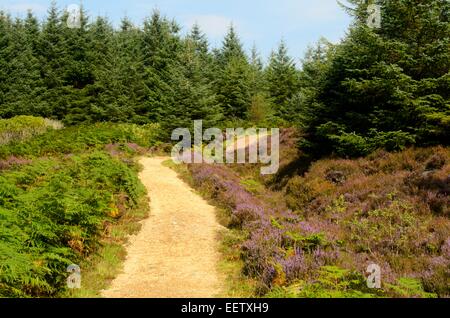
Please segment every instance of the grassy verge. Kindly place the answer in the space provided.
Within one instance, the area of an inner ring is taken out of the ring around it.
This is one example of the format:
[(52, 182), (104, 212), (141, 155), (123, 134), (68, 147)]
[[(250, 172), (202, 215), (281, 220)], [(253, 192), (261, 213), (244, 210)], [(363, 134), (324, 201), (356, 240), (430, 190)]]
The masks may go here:
[(121, 272), (126, 255), (126, 245), (130, 236), (138, 233), (141, 227), (141, 221), (148, 216), (149, 208), (149, 204), (147, 196), (143, 196), (136, 208), (132, 209), (115, 224), (109, 224), (105, 232), (99, 242), (101, 246), (97, 252), (81, 262), (80, 267), (82, 271), (82, 278), (81, 289), (66, 290), (61, 296), (71, 298), (97, 298), (101, 297), (101, 291), (107, 289), (112, 281)]
[(220, 240), (220, 252), (222, 257), (218, 268), (225, 278), (226, 287), (223, 297), (236, 298), (251, 298), (256, 296), (254, 292), (257, 282), (243, 275), (244, 262), (242, 260), (240, 249), (240, 245), (245, 240), (245, 236), (239, 231), (227, 229), (222, 232), (219, 238)]

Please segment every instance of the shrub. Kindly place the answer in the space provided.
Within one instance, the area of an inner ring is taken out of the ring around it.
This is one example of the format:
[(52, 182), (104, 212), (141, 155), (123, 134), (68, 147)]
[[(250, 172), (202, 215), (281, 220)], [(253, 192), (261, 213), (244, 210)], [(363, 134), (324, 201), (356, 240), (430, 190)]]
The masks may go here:
[(93, 125), (87, 125), (73, 126), (57, 131), (51, 130), (30, 140), (22, 142), (18, 142), (8, 145), (0, 146), (0, 158), (6, 158), (9, 156), (34, 156), (55, 155), (75, 153), (80, 153), (92, 149), (102, 149), (106, 144), (123, 143), (135, 143), (140, 146), (148, 148), (155, 145), (158, 128), (158, 125), (150, 125), (142, 126), (127, 124), (100, 123)]
[(346, 231), (348, 239), (353, 242), (358, 250), (367, 252), (376, 251), (385, 255), (396, 254), (410, 255), (412, 253), (420, 253), (419, 249), (421, 248), (420, 244), (425, 236), (428, 228), (427, 225), (428, 219), (419, 216), (414, 213), (412, 208), (406, 204), (395, 200), (388, 208), (370, 211), (366, 213), (356, 214), (351, 222), (348, 223), (348, 230)]
[(18, 142), (26, 140), (30, 138), (44, 133), (49, 129), (53, 129), (57, 130), (62, 128), (62, 124), (60, 122), (43, 118), (30, 116), (19, 116), (9, 119), (0, 119), (0, 145), (4, 145), (8, 144), (12, 142)]
[(304, 206), (309, 203), (313, 201), (319, 194), (324, 194), (331, 193), (335, 186), (328, 181), (318, 178), (308, 179), (308, 177), (304, 178), (297, 176), (289, 181), (286, 188), (285, 192), (286, 196), (286, 200), (288, 207), (294, 210), (299, 211), (304, 211)]
[(319, 270), (315, 281), (310, 283), (305, 281), (299, 281), (289, 286), (276, 288), (266, 296), (268, 297), (299, 298), (372, 298), (380, 296), (372, 290), (368, 290), (365, 286), (365, 280), (363, 276), (357, 273), (353, 272), (334, 266), (322, 266)]
[(120, 216), (117, 206), (124, 205), (125, 210), (134, 207), (139, 199), (144, 193), (144, 189), (133, 170), (118, 159), (100, 151), (61, 159), (41, 159), (19, 168), (2, 174), (0, 180), (0, 297), (52, 296), (63, 290), (65, 285), (66, 269), (69, 264), (78, 263), (83, 258), (93, 253), (98, 246), (98, 238), (102, 234), (105, 221), (112, 222)]
[(387, 284), (387, 287), (399, 297), (410, 297), (431, 298), (435, 298), (437, 294), (429, 293), (425, 292), (421, 283), (418, 279), (403, 277), (398, 280), (396, 284)]
[[(448, 295), (448, 278), (447, 241), (450, 225), (446, 214), (448, 210), (448, 176), (450, 172), (448, 149), (440, 147), (421, 149), (408, 149), (393, 154), (381, 150), (367, 157), (356, 160), (327, 159), (314, 162), (305, 174), (291, 176), (283, 192), (274, 192), (259, 186), (254, 172), (250, 166), (193, 165), (189, 167), (195, 184), (229, 212), (231, 221), (229, 225), (240, 229), (243, 238), (240, 245), (243, 273), (258, 282), (255, 294), (260, 295), (298, 297), (366, 297), (387, 296), (400, 297), (408, 296), (427, 297), (429, 293), (444, 296)], [(387, 285), (384, 291), (377, 292), (367, 289), (365, 278), (361, 275), (372, 261), (382, 267), (383, 283), (393, 285), (404, 290), (403, 294)], [(420, 287), (409, 289), (400, 286), (397, 281), (403, 277), (415, 277)]]

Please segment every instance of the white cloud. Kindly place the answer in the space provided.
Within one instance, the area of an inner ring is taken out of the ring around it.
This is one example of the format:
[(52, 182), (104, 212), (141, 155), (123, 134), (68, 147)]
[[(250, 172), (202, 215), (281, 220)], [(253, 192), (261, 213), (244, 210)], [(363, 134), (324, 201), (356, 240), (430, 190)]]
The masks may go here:
[(222, 38), (227, 32), (231, 24), (239, 28), (236, 22), (229, 18), (223, 16), (215, 15), (198, 15), (194, 16), (187, 17), (186, 24), (190, 29), (196, 22), (200, 26), (201, 30), (211, 38), (216, 39)]
[(33, 13), (38, 14), (46, 12), (47, 8), (43, 5), (30, 3), (19, 3), (15, 4), (11, 4), (0, 7), (6, 11), (13, 13), (26, 13), (30, 9)]

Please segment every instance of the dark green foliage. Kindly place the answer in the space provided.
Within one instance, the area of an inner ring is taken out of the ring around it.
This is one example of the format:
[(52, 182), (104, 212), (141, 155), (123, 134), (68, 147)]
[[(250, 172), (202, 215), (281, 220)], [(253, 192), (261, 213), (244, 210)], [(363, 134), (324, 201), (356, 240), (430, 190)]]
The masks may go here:
[(246, 119), (251, 101), (251, 68), (241, 42), (233, 26), (231, 26), (225, 38), (221, 50), (215, 51), (216, 59), (215, 72), (216, 76), (215, 83), (215, 88), (218, 102), (222, 108), (223, 112), (227, 118), (242, 119)]
[(247, 60), (247, 57), (244, 51), (242, 44), (238, 35), (233, 25), (231, 25), (225, 38), (223, 41), (223, 45), (220, 51), (216, 51), (217, 62), (221, 65), (222, 69), (224, 67), (235, 59)]
[[(143, 103), (145, 88), (143, 81), (143, 67), (142, 54), (138, 47), (140, 34), (138, 30), (131, 25), (128, 20), (123, 20), (121, 30), (116, 34), (107, 19), (103, 18), (98, 18), (91, 28), (90, 59), (93, 66), (94, 83), (88, 87), (89, 94), (96, 96), (89, 108), (89, 117), (85, 119), (92, 122), (105, 121), (121, 122), (134, 121), (140, 121), (135, 119), (135, 109)], [(80, 121), (73, 117), (71, 117), (76, 122)]]
[(2, 69), (0, 77), (2, 93), (0, 93), (0, 117), (8, 117), (16, 115), (31, 114), (36, 112), (39, 104), (35, 102), (42, 90), (43, 85), (38, 67), (39, 63), (36, 57), (36, 43), (30, 41), (36, 31), (37, 23), (33, 16), (29, 14), (24, 22), (18, 19), (13, 22), (6, 16), (0, 13), (0, 36), (2, 39), (0, 46), (0, 57)]
[(161, 120), (163, 115), (164, 109), (170, 102), (172, 96), (171, 92), (169, 68), (174, 63), (180, 43), (178, 34), (179, 30), (179, 26), (174, 22), (169, 21), (167, 18), (161, 16), (158, 11), (154, 11), (150, 19), (145, 21), (141, 44), (142, 46), (144, 69), (144, 79), (146, 94), (144, 102), (136, 112), (136, 115), (140, 117), (146, 122), (150, 121), (157, 122)]
[(125, 195), (127, 207), (133, 207), (144, 191), (135, 174), (127, 165), (100, 151), (64, 159), (42, 159), (20, 169), (4, 173), (0, 177), (0, 297), (53, 296), (65, 288), (66, 278), (65, 268), (69, 265), (78, 262), (96, 249), (98, 238), (103, 228), (103, 221), (113, 221), (111, 208), (115, 203), (119, 195)]
[(201, 35), (198, 30), (194, 28), (192, 37), (188, 38), (183, 44), (175, 63), (169, 67), (169, 72), (171, 87), (170, 95), (171, 99), (167, 104), (163, 112), (164, 116), (161, 120), (162, 130), (167, 133), (179, 127), (191, 127), (194, 120), (203, 120), (204, 128), (215, 127), (222, 117), (222, 111), (217, 102), (217, 99), (214, 93), (212, 84), (204, 74), (205, 70), (210, 66), (207, 53), (204, 49), (207, 43), (203, 41)]
[(60, 20), (58, 11), (54, 3), (49, 10), (47, 15), (47, 19), (42, 26), (38, 44), (38, 57), (40, 64), (41, 77), (44, 81), (45, 89), (42, 93), (41, 97), (42, 101), (42, 106), (38, 115), (62, 119), (65, 114), (57, 111), (67, 103), (62, 97), (64, 92), (63, 87), (64, 84), (63, 79), (66, 54), (63, 35), (63, 26)]
[(352, 0), (357, 10), (353, 11), (356, 21), (343, 43), (336, 46), (324, 69), (318, 57), (316, 64), (317, 73), (321, 74), (315, 90), (307, 95), (303, 105), (306, 109), (301, 122), (307, 133), (303, 148), (320, 156), (334, 151), (345, 156), (356, 156), (363, 155), (382, 147), (392, 150), (402, 149), (406, 145), (425, 145), (447, 143), (449, 139), (449, 81), (450, 57), (449, 2), (444, 0), (420, 1), (413, 0), (379, 1), (382, 7), (382, 29), (371, 29), (365, 24), (367, 4)]
[(246, 118), (251, 101), (249, 64), (243, 59), (237, 58), (232, 58), (222, 71), (218, 83), (218, 89), (217, 93), (219, 102), (225, 115), (230, 118)]
[[(45, 19), (40, 25), (31, 13), (23, 20), (12, 21), (10, 17), (2, 13), (0, 17), (0, 118), (9, 118), (18, 115), (35, 115), (61, 120), (67, 125), (101, 122), (162, 123), (162, 136), (167, 137), (173, 128), (189, 127), (194, 119), (203, 119), (206, 126), (216, 125), (223, 117), (231, 122), (246, 120), (253, 101), (261, 96), (282, 102), (283, 113), (288, 117), (288, 101), (293, 93), (292, 75), (296, 74), (295, 66), (285, 54), (284, 45), (272, 64), (269, 78), (264, 78), (264, 66), (255, 47), (249, 61), (235, 28), (231, 26), (220, 50), (210, 51), (207, 38), (196, 24), (185, 38), (180, 35), (180, 27), (155, 10), (140, 28), (134, 26), (126, 17), (117, 31), (113, 28), (107, 18), (99, 17), (90, 23), (86, 11), (81, 11), (81, 27), (72, 29), (67, 26), (68, 12), (60, 11), (53, 2)], [(282, 92), (286, 88), (290, 90), (286, 93)]]
[(290, 101), (299, 88), (299, 80), (297, 71), (293, 59), (288, 56), (287, 48), (284, 42), (282, 40), (277, 51), (272, 53), (269, 65), (266, 71), (267, 85), (267, 91), (274, 105), (276, 115), (284, 119), (292, 119), (292, 116), (296, 116), (294, 109), (290, 109), (289, 104)]

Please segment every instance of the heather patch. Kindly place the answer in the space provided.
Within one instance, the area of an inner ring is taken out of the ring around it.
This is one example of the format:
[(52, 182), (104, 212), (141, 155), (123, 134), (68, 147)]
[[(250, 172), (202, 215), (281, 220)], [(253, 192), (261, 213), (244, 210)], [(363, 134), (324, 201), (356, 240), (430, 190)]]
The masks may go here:
[[(363, 297), (386, 296), (403, 297), (407, 295), (416, 297), (443, 296), (448, 295), (448, 263), (450, 223), (448, 219), (449, 154), (448, 149), (438, 147), (429, 149), (410, 149), (397, 153), (377, 152), (363, 159), (354, 160), (340, 159), (326, 159), (314, 162), (305, 174), (291, 177), (282, 192), (268, 189), (264, 184), (272, 184), (274, 178), (257, 178), (254, 168), (247, 166), (190, 165), (189, 169), (195, 185), (203, 190), (229, 213), (229, 227), (240, 230), (245, 235), (238, 245), (243, 263), (242, 271), (245, 275), (259, 281), (254, 293), (272, 296), (277, 295), (301, 297)], [(367, 288), (364, 275), (368, 265), (377, 263), (382, 271), (382, 289), (378, 291)], [(281, 152), (286, 151), (286, 145), (281, 143)]]

